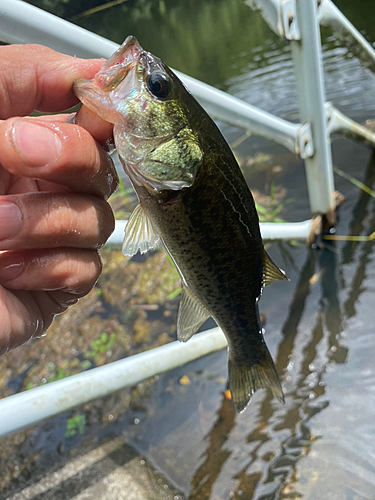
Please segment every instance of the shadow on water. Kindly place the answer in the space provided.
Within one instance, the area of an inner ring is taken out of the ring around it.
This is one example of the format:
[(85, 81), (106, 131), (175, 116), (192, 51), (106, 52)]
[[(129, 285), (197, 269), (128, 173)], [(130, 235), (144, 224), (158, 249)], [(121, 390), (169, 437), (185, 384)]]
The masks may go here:
[[(350, 224), (349, 235), (360, 235), (365, 228), (364, 225), (365, 218), (370, 214), (370, 209), (368, 206), (373, 199), (369, 194), (364, 191), (361, 191), (358, 200), (354, 209), (353, 208), (352, 217)], [(375, 181), (375, 155), (372, 156), (367, 166), (364, 177), (363, 182), (368, 188), (373, 188)], [(359, 245), (359, 241), (348, 241), (343, 248), (342, 252), (343, 256), (343, 264), (347, 264), (351, 262)]]
[[(368, 241), (361, 245), (356, 242), (348, 242), (343, 249), (343, 262), (347, 263), (353, 260), (357, 251), (359, 252), (358, 261), (358, 265), (354, 277), (352, 278), (351, 289), (345, 302), (344, 307), (348, 318), (352, 317), (356, 314), (355, 305), (363, 290), (362, 284), (366, 277), (366, 269), (372, 260), (371, 254), (373, 249), (373, 241)], [(374, 200), (367, 192), (362, 192), (353, 211), (353, 217), (350, 224), (350, 235), (358, 235), (363, 233), (369, 235), (375, 230), (375, 214), (373, 210)], [(367, 167), (364, 180), (364, 184), (371, 188), (374, 186), (375, 178), (375, 155), (373, 155)]]
[(190, 497), (198, 499), (209, 499), (211, 494), (212, 488), (217, 479), (224, 464), (228, 459), (230, 455), (230, 451), (225, 449), (225, 445), (229, 434), (235, 426), (235, 409), (229, 400), (224, 395), (220, 407), (216, 414), (217, 419), (210, 432), (205, 438), (207, 443), (207, 448), (205, 452), (205, 460), (195, 473), (191, 481), (192, 492)]

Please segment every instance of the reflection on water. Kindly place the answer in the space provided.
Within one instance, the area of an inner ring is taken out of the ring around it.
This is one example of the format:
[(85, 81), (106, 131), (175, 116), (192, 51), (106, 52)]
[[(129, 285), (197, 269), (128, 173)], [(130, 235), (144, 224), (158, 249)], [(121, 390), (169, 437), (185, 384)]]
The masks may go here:
[[(374, 242), (331, 243), (322, 241), (314, 250), (296, 246), (273, 246), (270, 252), (292, 280), (290, 284), (274, 284), (266, 290), (260, 304), (266, 323), (266, 334), (285, 392), (285, 406), (271, 399), (267, 391), (258, 391), (245, 412), (237, 416), (226, 396), (226, 353), (218, 353), (162, 376), (155, 385), (147, 407), (108, 426), (115, 433), (130, 442), (190, 500), (224, 500), (235, 498), (265, 500), (288, 499), (373, 500), (375, 496), (375, 369), (374, 310), (375, 299)], [(75, 20), (79, 24), (119, 43), (130, 33), (138, 37), (143, 46), (160, 56), (171, 66), (227, 91), (278, 115), (298, 120), (297, 100), (289, 48), (272, 33), (257, 13), (253, 13), (241, 0), (133, 0), (92, 16)], [(324, 64), (328, 98), (350, 116), (362, 121), (375, 117), (375, 78), (325, 29), (324, 44)], [(259, 151), (276, 153), (273, 164), (263, 169), (252, 166), (244, 172), (250, 184), (264, 193), (265, 178), (284, 187), (293, 201), (283, 212), (283, 218), (297, 220), (308, 214), (304, 173), (300, 162), (266, 141), (252, 137), (241, 145), (238, 154), (248, 157)], [(337, 177), (337, 188), (346, 195), (347, 203), (340, 209), (339, 234), (371, 234), (375, 229), (375, 199)], [(375, 183), (375, 158), (369, 150), (344, 139), (333, 142), (334, 161), (341, 169), (372, 187)], [(341, 0), (336, 3), (371, 40), (375, 42), (373, 0), (358, 2)], [(230, 127), (222, 127), (231, 141), (242, 133)], [(186, 373), (191, 385), (180, 386), (177, 381)], [(133, 416), (137, 425), (128, 425)], [(276, 176), (274, 166), (280, 167)]]

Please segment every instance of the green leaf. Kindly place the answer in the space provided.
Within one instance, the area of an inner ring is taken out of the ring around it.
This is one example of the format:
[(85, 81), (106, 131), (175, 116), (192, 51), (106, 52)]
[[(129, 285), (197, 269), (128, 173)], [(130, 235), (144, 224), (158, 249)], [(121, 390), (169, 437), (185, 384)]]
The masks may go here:
[(68, 419), (66, 423), (66, 426), (65, 437), (72, 437), (78, 433), (80, 434), (84, 434), (86, 423), (86, 416), (84, 415), (77, 415), (77, 416), (69, 418)]

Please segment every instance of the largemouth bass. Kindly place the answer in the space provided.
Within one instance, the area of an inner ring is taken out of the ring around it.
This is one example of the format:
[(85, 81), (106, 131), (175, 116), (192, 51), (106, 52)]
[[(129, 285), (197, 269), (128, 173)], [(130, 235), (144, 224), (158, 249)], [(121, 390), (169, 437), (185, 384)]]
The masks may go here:
[(229, 387), (236, 409), (241, 412), (247, 405), (251, 396), (257, 389), (268, 387), (277, 398), (283, 401), (283, 393), (273, 361), (264, 341), (258, 313), (258, 300), (265, 285), (277, 279), (287, 279), (271, 260), (264, 249), (260, 233), (258, 217), (252, 195), (229, 147), (216, 125), (170, 69), (158, 58), (143, 50), (134, 37), (128, 37), (92, 80), (75, 81), (74, 90), (83, 104), (114, 125), (114, 140), (121, 161), (138, 195), (139, 203), (127, 224), (123, 248), (124, 254), (130, 256), (156, 247), (161, 240), (175, 263), (182, 280), (182, 290), (177, 323), (178, 340), (187, 341), (208, 317), (212, 316), (226, 335), (229, 349), (228, 360)]

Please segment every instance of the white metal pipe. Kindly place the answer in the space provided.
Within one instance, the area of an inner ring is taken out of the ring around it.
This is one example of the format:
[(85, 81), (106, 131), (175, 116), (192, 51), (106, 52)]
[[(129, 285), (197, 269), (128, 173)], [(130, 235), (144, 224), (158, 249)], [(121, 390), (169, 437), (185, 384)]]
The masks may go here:
[(128, 221), (126, 220), (116, 220), (115, 225), (115, 229), (114, 231), (109, 238), (106, 243), (106, 246), (111, 245), (122, 245), (124, 238), (124, 233), (126, 225)]
[(302, 122), (310, 123), (315, 152), (313, 157), (305, 159), (310, 206), (313, 214), (318, 213), (327, 214), (332, 213), (335, 207), (333, 198), (334, 186), (331, 151), (329, 142), (325, 106), (325, 93), (323, 77), (322, 58), (316, 0), (296, 0), (296, 11), (301, 41), (297, 40), (290, 41), (295, 68), (300, 111)]
[(213, 352), (223, 349), (227, 346), (226, 338), (218, 327), (195, 335), (186, 343), (181, 343), (177, 341), (153, 349), (61, 380), (27, 391), (0, 400), (0, 438), (51, 417), (98, 398), (104, 397), (114, 392), (130, 386), (133, 386), (146, 379), (173, 369)]
[[(286, 223), (260, 223), (260, 227), (262, 239), (267, 241), (274, 240), (306, 240), (311, 231), (312, 220), (307, 220), (302, 222)], [(117, 220), (114, 231), (107, 241), (106, 245), (122, 245), (124, 237), (124, 233), (127, 222), (126, 220)]]
[(29, 4), (20, 0), (0, 0), (0, 37), (2, 41), (9, 43), (38, 43), (52, 48), (60, 52), (85, 58), (103, 57), (107, 58), (118, 48), (117, 44), (66, 21)]
[(296, 40), (300, 39), (299, 27), (298, 24), (295, 20), (296, 6), (295, 0), (247, 0), (246, 3), (252, 8), (260, 11), (267, 23), (274, 32), (281, 37), (287, 40)]
[(262, 239), (266, 241), (279, 240), (301, 240), (306, 241), (310, 235), (312, 227), (312, 220), (306, 220), (306, 221), (290, 223), (260, 223), (260, 227)]
[(365, 62), (370, 63), (371, 69), (375, 70), (375, 51), (371, 44), (366, 40), (352, 24), (333, 3), (331, 0), (322, 0), (318, 10), (319, 18), (321, 24), (327, 26), (331, 26), (338, 36), (344, 39), (346, 44), (348, 41), (348, 33), (362, 50), (360, 51), (356, 50), (356, 54)]
[(328, 121), (328, 128), (330, 133), (339, 132), (346, 137), (350, 137), (371, 147), (375, 147), (375, 133), (363, 126), (352, 120), (338, 110), (329, 102), (325, 104)]
[[(145, 379), (172, 369), (205, 355), (225, 347), (226, 339), (218, 328), (194, 336), (186, 345), (176, 342), (53, 383), (5, 399), (0, 402), (0, 436), (4, 436), (79, 405), (121, 389), (136, 384)], [(41, 43), (63, 52), (84, 57), (110, 56), (118, 45), (111, 42), (18, 0), (0, 0), (0, 32), (3, 40), (12, 43)], [(301, 145), (301, 125), (290, 123), (258, 109), (183, 74), (178, 74), (181, 78), (211, 114), (216, 118), (247, 129), (282, 144), (293, 152), (303, 152)], [(261, 224), (261, 231), (264, 239), (304, 239), (309, 235), (311, 228), (311, 220), (299, 223), (281, 224)], [(125, 221), (117, 221), (116, 229), (109, 242), (122, 244)], [(275, 4), (277, 0), (269, 0), (270, 5)]]
[[(61, 52), (82, 57), (103, 57), (108, 58), (117, 49), (118, 45), (101, 37), (19, 0), (0, 0), (0, 32), (2, 40), (11, 43), (40, 43)], [(289, 122), (257, 108), (182, 73), (176, 71), (177, 74), (197, 99), (213, 117), (235, 126), (249, 130), (254, 133), (279, 143), (292, 152), (304, 155), (304, 149), (299, 146), (299, 133), (301, 125)]]
[(191, 77), (185, 75), (175, 70), (178, 77), (183, 81), (194, 96), (211, 116), (216, 119), (247, 130), (255, 134), (276, 142), (282, 145), (292, 152), (299, 154), (304, 151), (300, 146), (299, 136), (301, 125), (289, 122), (249, 104), (224, 92), (210, 86)]

